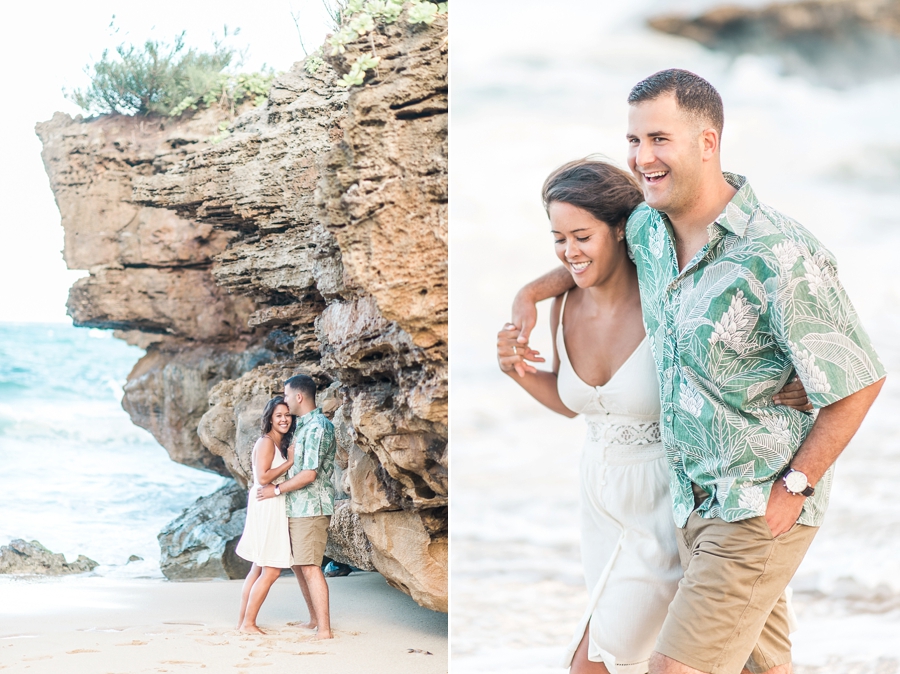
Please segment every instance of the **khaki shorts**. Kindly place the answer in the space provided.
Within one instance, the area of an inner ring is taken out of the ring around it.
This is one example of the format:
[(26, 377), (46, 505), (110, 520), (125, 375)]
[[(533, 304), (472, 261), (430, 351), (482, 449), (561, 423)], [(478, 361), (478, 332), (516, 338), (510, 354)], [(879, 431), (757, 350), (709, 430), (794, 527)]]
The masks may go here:
[(694, 511), (685, 527), (676, 531), (681, 562), (685, 572), (668, 612), (656, 645), (656, 650), (666, 656), (708, 674), (739, 674), (744, 666), (757, 674), (791, 661), (791, 643), (789, 637), (788, 612), (784, 592), (819, 528), (796, 524), (787, 532), (774, 539), (764, 517), (757, 517), (730, 523), (717, 518), (703, 519)]
[(329, 525), (331, 517), (330, 515), (288, 518), (293, 565), (308, 565), (321, 566), (327, 542)]

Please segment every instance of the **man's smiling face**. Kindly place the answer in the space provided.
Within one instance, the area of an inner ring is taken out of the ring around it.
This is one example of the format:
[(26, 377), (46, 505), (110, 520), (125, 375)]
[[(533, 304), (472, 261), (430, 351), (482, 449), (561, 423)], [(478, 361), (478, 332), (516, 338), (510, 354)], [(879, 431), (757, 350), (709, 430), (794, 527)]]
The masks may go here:
[(628, 163), (642, 190), (645, 200), (649, 205), (674, 217), (688, 210), (696, 202), (702, 182), (703, 156), (701, 137), (702, 123), (678, 108), (674, 93), (662, 95), (655, 99), (630, 105), (627, 138), (629, 144)]

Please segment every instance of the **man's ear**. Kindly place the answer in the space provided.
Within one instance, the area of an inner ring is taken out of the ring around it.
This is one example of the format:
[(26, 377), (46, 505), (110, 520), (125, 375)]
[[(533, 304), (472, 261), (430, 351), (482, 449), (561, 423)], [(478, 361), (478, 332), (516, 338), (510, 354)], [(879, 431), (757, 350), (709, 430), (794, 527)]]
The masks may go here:
[(711, 159), (718, 153), (720, 146), (720, 140), (718, 131), (710, 127), (701, 131), (700, 138), (700, 142), (702, 157), (704, 161)]

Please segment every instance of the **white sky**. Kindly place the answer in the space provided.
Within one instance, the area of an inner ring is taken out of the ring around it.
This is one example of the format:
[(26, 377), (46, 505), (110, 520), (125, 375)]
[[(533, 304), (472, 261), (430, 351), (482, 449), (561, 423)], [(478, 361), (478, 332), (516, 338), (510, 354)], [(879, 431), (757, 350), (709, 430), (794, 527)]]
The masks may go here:
[[(239, 48), (248, 47), (246, 70), (256, 69), (264, 63), (281, 72), (304, 56), (292, 14), (298, 15), (305, 48), (312, 53), (329, 31), (329, 21), (322, 0), (256, 0), (252, 2), (228, 2), (157, 0), (151, 3), (91, 0), (68, 2), (20, 2), (5, 10), (0, 32), (0, 60), (4, 65), (0, 103), (0, 304), (0, 322), (66, 322), (65, 303), (69, 286), (83, 273), (67, 270), (62, 259), (63, 231), (40, 156), (41, 145), (34, 131), (35, 123), (49, 119), (56, 110), (74, 115), (82, 111), (62, 96), (62, 88), (77, 89), (88, 84), (83, 68), (100, 57), (104, 48), (112, 48), (124, 41), (140, 44), (149, 37), (168, 41), (185, 29), (187, 45), (210, 48), (213, 33), (221, 36), (224, 24), (241, 32), (228, 43)], [(113, 14), (118, 31), (115, 35), (109, 27)]]

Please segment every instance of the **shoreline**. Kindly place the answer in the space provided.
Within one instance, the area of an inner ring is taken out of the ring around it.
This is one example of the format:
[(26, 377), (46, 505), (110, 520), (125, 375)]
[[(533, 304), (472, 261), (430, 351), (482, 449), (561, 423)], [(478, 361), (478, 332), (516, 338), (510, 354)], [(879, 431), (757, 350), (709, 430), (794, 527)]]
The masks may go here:
[(0, 606), (0, 669), (4, 672), (105, 674), (207, 670), (237, 672), (291, 672), (313, 657), (316, 674), (341, 674), (353, 670), (374, 674), (425, 674), (448, 672), (447, 615), (424, 609), (406, 595), (388, 585), (380, 574), (361, 572), (329, 580), (334, 640), (313, 641), (314, 632), (287, 624), (307, 619), (305, 605), (294, 577), (282, 576), (273, 586), (257, 620), (266, 635), (243, 635), (235, 628), (242, 581), (170, 581), (151, 579), (113, 579), (97, 576), (61, 577), (12, 577), (0, 580), (4, 600)]

